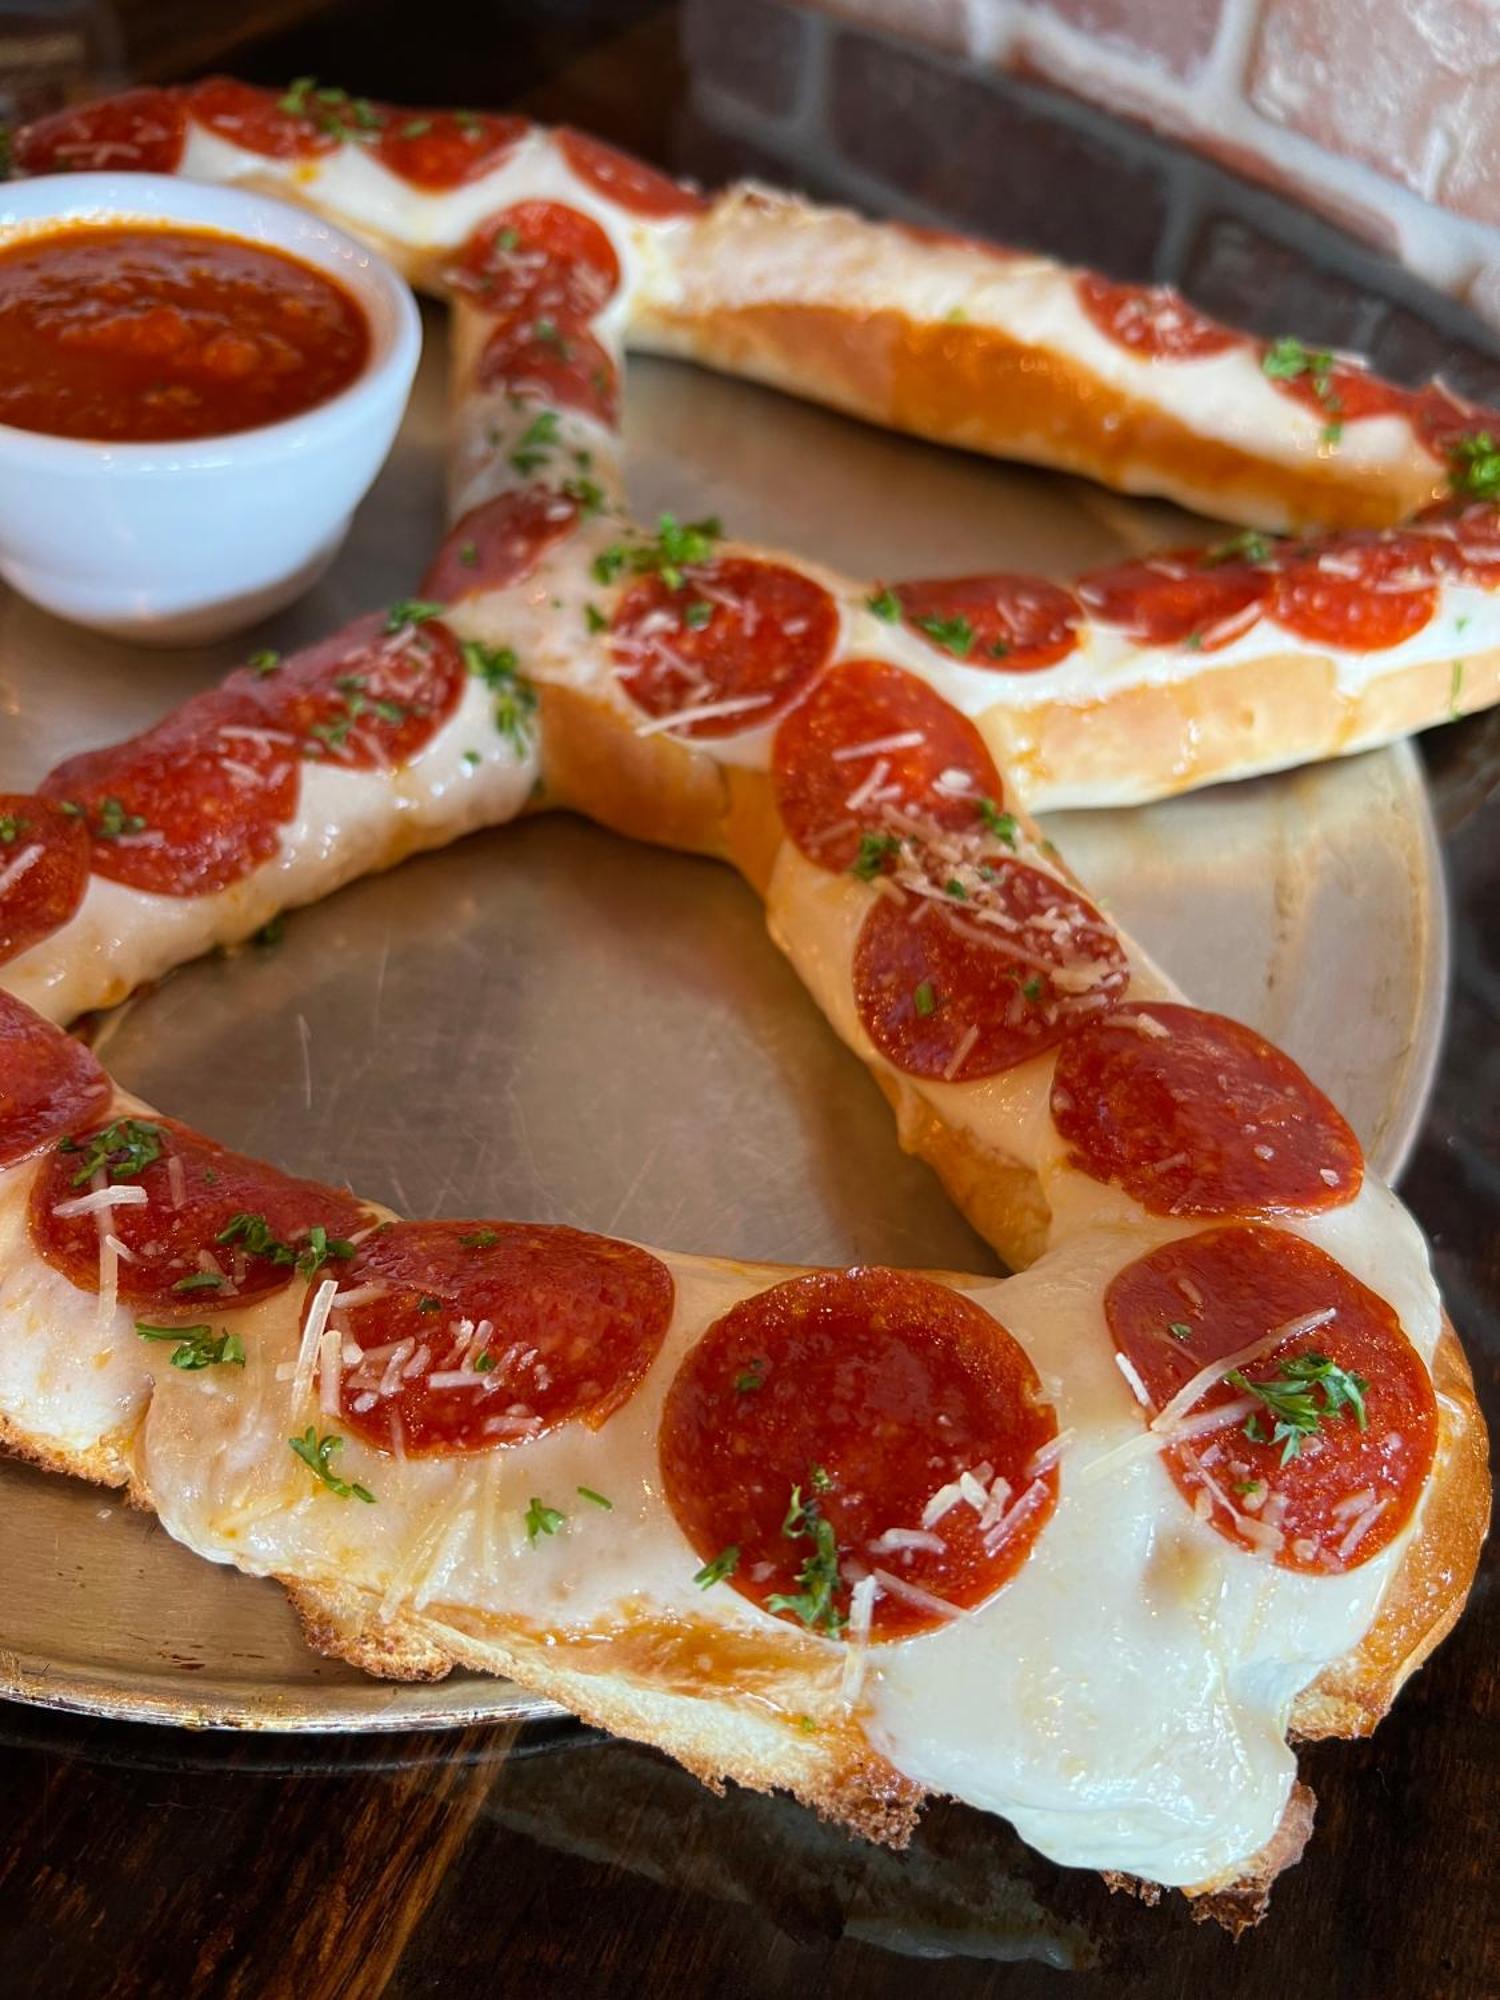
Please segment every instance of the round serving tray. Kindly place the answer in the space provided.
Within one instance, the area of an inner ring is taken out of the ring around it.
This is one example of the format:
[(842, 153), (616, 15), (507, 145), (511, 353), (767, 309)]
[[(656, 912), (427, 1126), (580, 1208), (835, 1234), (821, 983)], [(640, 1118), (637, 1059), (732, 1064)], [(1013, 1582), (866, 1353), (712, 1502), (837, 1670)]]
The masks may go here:
[[(122, 1084), (234, 1145), (357, 1189), (413, 1216), (497, 1214), (569, 1222), (688, 1250), (792, 1261), (996, 1268), (925, 1168), (901, 1154), (876, 1086), (833, 1037), (772, 945), (751, 892), (714, 864), (636, 846), (564, 815), (499, 829), (356, 886), (288, 921), (283, 943), (194, 964), (105, 1022), (100, 1050)], [(1049, 829), (1095, 892), (1198, 1002), (1244, 1016), (1288, 1048), (1344, 1108), (1382, 1172), (1396, 1172), (1418, 1126), (1441, 1032), (1446, 945), (1443, 885), (1416, 756), (1404, 748), (1126, 812), (1054, 815)], [(285, 1730), (393, 1730), (556, 1712), (504, 1682), (466, 1674), (423, 1687), (383, 1684), (308, 1652), (278, 1587), (193, 1558), (114, 1495), (0, 1460), (4, 1534), (0, 1693), (51, 1706), (161, 1722)], [(874, 576), (1036, 567), (1059, 575), (1195, 532), (1176, 511), (900, 440), (759, 390), (663, 362), (633, 364), (627, 431), (638, 511), (721, 515), (732, 531)], [(13, 599), (0, 603), (0, 787), (22, 789), (63, 755), (139, 728), (229, 666), (241, 648), (147, 653), (70, 629)], [(437, 322), (401, 440), (338, 562), (309, 598), (248, 642), (292, 646), (413, 587), (441, 528), (443, 338)]]

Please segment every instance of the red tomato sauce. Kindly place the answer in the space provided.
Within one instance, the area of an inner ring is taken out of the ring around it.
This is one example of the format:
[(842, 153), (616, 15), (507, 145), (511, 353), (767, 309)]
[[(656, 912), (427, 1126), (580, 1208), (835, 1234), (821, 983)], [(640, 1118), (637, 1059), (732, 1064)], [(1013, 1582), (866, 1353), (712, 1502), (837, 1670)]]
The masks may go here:
[(63, 437), (132, 443), (192, 439), (242, 431), (293, 417), (335, 396), (359, 375), (369, 354), (370, 330), (361, 307), (337, 282), (296, 259), (230, 236), (162, 226), (71, 227), (0, 250), (0, 423)]

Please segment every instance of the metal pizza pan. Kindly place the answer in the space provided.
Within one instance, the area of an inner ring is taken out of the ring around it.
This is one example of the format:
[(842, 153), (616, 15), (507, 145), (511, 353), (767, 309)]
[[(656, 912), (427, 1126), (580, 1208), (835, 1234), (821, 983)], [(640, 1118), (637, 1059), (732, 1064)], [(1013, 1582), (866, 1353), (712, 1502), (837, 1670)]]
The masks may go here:
[[(362, 883), (289, 920), (280, 946), (202, 960), (122, 1008), (104, 1025), (101, 1052), (123, 1085), (233, 1144), (422, 1216), (496, 1214), (567, 1222), (689, 1250), (797, 1262), (873, 1261), (993, 1270), (994, 1260), (921, 1165), (901, 1154), (879, 1091), (828, 1029), (769, 941), (751, 892), (712, 863), (639, 847), (565, 815), (495, 830)], [(1441, 1030), (1446, 953), (1442, 875), (1416, 757), (1403, 748), (1122, 812), (1056, 815), (1049, 829), (1087, 882), (1197, 1001), (1246, 1017), (1289, 1049), (1340, 1104), (1387, 1176), (1398, 1170), (1420, 1119)], [(4, 1515), (0, 1693), (57, 1707), (178, 1724), (285, 1730), (395, 1730), (552, 1712), (508, 1683), (462, 1674), (435, 1685), (389, 1686), (310, 1653), (278, 1588), (195, 1559), (116, 1496), (0, 1461)], [(1034, 568), (1060, 575), (1193, 532), (1176, 511), (903, 440), (758, 389), (663, 361), (633, 366), (627, 428), (633, 497), (642, 515), (718, 513), (735, 532), (870, 575)], [(11, 597), (0, 604), (0, 787), (22, 789), (65, 754), (136, 730), (227, 668), (242, 648), (153, 653), (69, 628)], [(412, 588), (442, 526), (444, 336), (437, 320), (399, 443), (338, 561), (309, 596), (247, 643), (293, 646)]]

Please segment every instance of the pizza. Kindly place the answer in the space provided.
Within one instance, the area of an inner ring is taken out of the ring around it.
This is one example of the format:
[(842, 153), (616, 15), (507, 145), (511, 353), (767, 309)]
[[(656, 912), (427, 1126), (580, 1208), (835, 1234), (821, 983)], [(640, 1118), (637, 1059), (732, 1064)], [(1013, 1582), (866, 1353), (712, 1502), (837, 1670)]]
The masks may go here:
[[(951, 418), (863, 388), (883, 315), (936, 332), (956, 292), (993, 332), (1024, 275), (994, 252), (794, 210), (752, 195), (705, 199), (584, 136), (482, 115), (397, 112), (307, 84), (276, 97), (223, 81), (87, 106), (20, 135), (22, 167), (119, 165), (273, 184), (372, 235), (453, 302), (453, 527), (414, 591), (293, 656), (261, 653), (137, 737), (77, 755), (0, 804), (0, 1436), (45, 1466), (124, 1487), (190, 1549), (285, 1585), (314, 1645), (383, 1675), (500, 1671), (602, 1726), (657, 1744), (708, 1779), (784, 1788), (864, 1835), (899, 1843), (934, 1792), (998, 1812), (1056, 1861), (1189, 1893), (1197, 1913), (1250, 1922), (1312, 1824), (1288, 1737), (1365, 1734), (1462, 1609), (1488, 1518), (1484, 1426), (1419, 1233), (1331, 1101), (1280, 1051), (1237, 1021), (1194, 1008), (1092, 899), (1032, 817), (1038, 804), (1128, 799), (1377, 741), (1494, 697), (1497, 509), (1481, 492), (1433, 489), (1481, 458), (1482, 416), (1435, 443), (1412, 402), (1339, 363), (1340, 438), (1301, 450), (1302, 421), (1333, 422), (1250, 357), (1286, 426), (1256, 422), (1243, 485), (1217, 482), (1218, 389), (1197, 410), (1196, 448), (1103, 462), (1114, 419), (1060, 366), (1070, 464), (1187, 495), (1196, 464), (1242, 533), (1084, 578), (849, 579), (694, 521), (633, 522), (622, 493), (618, 420), (626, 343), (663, 339), (671, 295), (712, 357), (945, 437)], [(903, 1146), (925, 1158), (1014, 1275), (786, 1268), (679, 1254), (562, 1226), (493, 1217), (419, 1222), (241, 1155), (121, 1092), (65, 1023), (408, 852), (551, 805), (732, 863), (765, 898), (770, 934), (893, 1105)], [(1068, 299), (1150, 383), (1250, 352), (1192, 315), (1029, 260), (1034, 293)], [(815, 356), (794, 367), (804, 307), (872, 322), (835, 386)], [(986, 448), (1037, 456), (997, 368)], [(709, 285), (713, 232), (738, 241), (712, 311), (681, 275)], [(828, 304), (836, 257), (798, 248), (802, 230), (851, 248), (843, 304)], [(735, 349), (745, 327), (780, 329), (778, 359)], [(1367, 525), (1423, 501), (1409, 526)]]

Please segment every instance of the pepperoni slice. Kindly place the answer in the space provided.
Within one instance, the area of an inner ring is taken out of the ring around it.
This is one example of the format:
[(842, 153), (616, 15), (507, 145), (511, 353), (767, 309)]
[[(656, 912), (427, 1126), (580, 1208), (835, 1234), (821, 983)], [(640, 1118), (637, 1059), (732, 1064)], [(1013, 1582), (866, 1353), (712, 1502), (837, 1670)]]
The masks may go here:
[(618, 373), (614, 359), (580, 320), (526, 310), (499, 321), (487, 339), (476, 364), (475, 383), (480, 390), (503, 388), (519, 396), (538, 399), (556, 406), (576, 409), (607, 426), (614, 426), (618, 413)]
[[(1173, 1425), (1178, 1440), (1162, 1452), (1168, 1472), (1186, 1499), (1223, 1537), (1293, 1570), (1322, 1575), (1356, 1568), (1388, 1546), (1409, 1520), (1433, 1463), (1438, 1417), (1431, 1381), (1391, 1307), (1330, 1257), (1300, 1237), (1259, 1225), (1218, 1228), (1168, 1243), (1124, 1268), (1106, 1289), (1105, 1314), (1116, 1347), (1139, 1379), (1157, 1415), (1211, 1363), (1243, 1376), (1243, 1384), (1216, 1377)], [(1223, 1425), (1198, 1421), (1217, 1409), (1225, 1412)]]
[(1413, 398), (1413, 422), (1422, 440), (1432, 455), (1450, 464), (1460, 443), (1482, 434), (1500, 440), (1500, 410), (1470, 403), (1441, 384), (1432, 384)]
[(528, 121), (521, 117), (461, 111), (419, 111), (390, 113), (375, 143), (375, 154), (392, 173), (427, 192), (443, 192), (465, 186), (504, 164), (529, 130)]
[[(124, 1247), (117, 1266), (120, 1299), (156, 1313), (204, 1314), (257, 1299), (324, 1265), (341, 1274), (352, 1255), (349, 1239), (372, 1223), (369, 1213), (348, 1193), (290, 1175), (217, 1144), (172, 1120), (124, 1118), (105, 1126), (87, 1126), (56, 1148), (34, 1184), (30, 1204), (30, 1233), (37, 1253), (83, 1291), (99, 1289), (102, 1235), (107, 1231)], [(146, 1202), (69, 1214), (69, 1206), (92, 1192), (96, 1185), (144, 1190)]]
[(860, 850), (862, 833), (918, 817), (929, 827), (958, 833), (980, 826), (979, 800), (997, 808), (1003, 796), (1000, 776), (975, 726), (919, 678), (879, 660), (845, 661), (825, 675), (779, 725), (773, 744), (772, 769), (776, 799), (786, 833), (809, 860), (836, 873), (851, 867)]
[(69, 1131), (98, 1118), (109, 1103), (113, 1086), (89, 1049), (0, 989), (0, 1168), (6, 1168), (37, 1152)]
[(569, 323), (589, 319), (605, 305), (619, 287), (619, 260), (607, 234), (593, 218), (561, 203), (537, 200), (517, 203), (480, 223), (444, 271), (448, 284), (479, 299), (489, 311), (500, 317), (525, 310)]
[(1430, 537), (1408, 532), (1352, 531), (1322, 540), (1299, 556), (1291, 557), (1276, 578), (1268, 610), (1277, 623), (1310, 642), (1352, 652), (1377, 651), (1398, 645), (1425, 627), (1437, 610), (1439, 557)]
[(908, 625), (939, 650), (970, 665), (1012, 672), (1034, 671), (1055, 664), (1077, 648), (1081, 609), (1071, 593), (1038, 577), (998, 574), (898, 584), (893, 588)]
[(446, 1221), (387, 1225), (364, 1242), (342, 1276), (345, 1289), (363, 1295), (337, 1322), (364, 1357), (345, 1366), (340, 1385), (347, 1425), (381, 1449), (413, 1452), (474, 1451), (521, 1443), (576, 1418), (596, 1430), (633, 1395), (657, 1354), (672, 1316), (676, 1287), (660, 1260), (634, 1245), (558, 1225)]
[(294, 816), (299, 790), (299, 764), (294, 748), (267, 731), (265, 714), (255, 697), (241, 689), (222, 689), (197, 696), (149, 730), (122, 743), (75, 756), (56, 768), (43, 782), (44, 795), (79, 807), (93, 843), (93, 868), (98, 873), (144, 891), (174, 896), (209, 893), (243, 879), (278, 851), (281, 828)]
[(683, 1363), (666, 1398), (659, 1441), (664, 1490), (677, 1521), (706, 1566), (699, 1582), (723, 1580), (749, 1601), (823, 1636), (838, 1637), (850, 1622), (853, 1580), (872, 1574), (878, 1584), (868, 1633), (886, 1641), (933, 1629), (985, 1601), (1018, 1571), (1056, 1504), (1058, 1477), (1048, 1449), (1058, 1430), (1034, 1370), (1015, 1337), (971, 1300), (927, 1277), (878, 1267), (797, 1277), (743, 1301), (714, 1323)]
[(15, 136), (14, 159), (19, 170), (29, 175), (68, 171), (125, 171), (174, 172), (180, 163), (186, 136), (186, 116), (179, 93), (169, 90), (143, 87), (94, 103), (62, 110), (25, 127)]
[(569, 166), (594, 190), (638, 216), (653, 220), (703, 212), (709, 205), (703, 194), (589, 135), (567, 127), (559, 127), (554, 136)]
[(1365, 418), (1413, 414), (1419, 400), (1411, 393), (1385, 381), (1357, 363), (1340, 359), (1318, 357), (1319, 365), (1305, 367), (1293, 374), (1266, 371), (1273, 387), (1337, 430), (1342, 425)]
[(653, 717), (684, 716), (673, 733), (691, 739), (719, 738), (764, 725), (782, 714), (830, 659), (838, 634), (838, 612), (832, 596), (810, 578), (782, 565), (740, 557), (715, 557), (686, 567), (675, 584), (657, 572), (642, 577), (625, 591), (613, 615), (610, 648), (622, 688), (639, 707)]
[(0, 793), (0, 964), (7, 961), (62, 927), (80, 906), (87, 884), (90, 866), (90, 844), (80, 816), (64, 813), (55, 802), (39, 797)]
[(387, 614), (371, 613), (323, 641), (284, 660), (235, 671), (225, 685), (260, 703), (265, 723), (298, 755), (349, 769), (390, 770), (410, 763), (455, 711), (466, 683), (467, 669), (459, 643), (445, 623), (421, 616), (414, 623), (400, 604)]
[(1446, 502), (1421, 514), (1416, 529), (1405, 531), (1425, 538), (1430, 555), (1440, 575), (1484, 587), (1500, 585), (1500, 505), (1483, 501), (1470, 503)]
[(870, 909), (857, 940), (853, 971), (859, 1018), (880, 1053), (904, 1074), (963, 1083), (1003, 1071), (1060, 1042), (1081, 1024), (1120, 1001), (1129, 977), (1127, 958), (1117, 936), (1097, 910), (1066, 884), (1035, 868), (1011, 860), (994, 866), (982, 898), (969, 893), (962, 905), (898, 895), (880, 897)]
[(1170, 1003), (1144, 1003), (1081, 1030), (1062, 1045), (1054, 1075), (1050, 1107), (1058, 1132), (1070, 1147), (1070, 1164), (1099, 1182), (1117, 1182), (1152, 1215), (1195, 1216), (1317, 1211), (1352, 1201), (1362, 1182), (1363, 1160), (1357, 1138), (1333, 1105), (1288, 1057), (1253, 1031), (1229, 1018)]
[(187, 93), (188, 110), (197, 122), (227, 142), (265, 157), (283, 160), (311, 159), (334, 151), (342, 143), (335, 120), (320, 122), (308, 113), (289, 110), (277, 94), (225, 77), (210, 77), (190, 87)]
[(579, 518), (575, 502), (542, 485), (522, 490), (507, 490), (468, 512), (449, 533), (425, 575), (421, 586), (424, 597), (450, 605), (478, 592), (503, 589), (530, 576), (549, 549), (567, 536)]
[(1240, 560), (1214, 561), (1198, 549), (1170, 551), (1094, 572), (1078, 581), (1077, 594), (1084, 606), (1101, 622), (1118, 626), (1140, 644), (1188, 646), (1195, 650), (1215, 651), (1243, 635), (1261, 613), (1273, 580), (1269, 571)]
[(1116, 283), (1092, 274), (1080, 274), (1075, 280), (1076, 295), (1089, 318), (1100, 331), (1131, 352), (1146, 358), (1179, 361), (1210, 358), (1242, 344), (1242, 337), (1194, 310), (1174, 290), (1164, 286), (1148, 287)]

